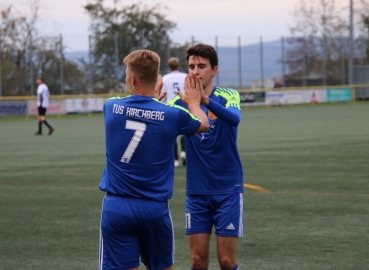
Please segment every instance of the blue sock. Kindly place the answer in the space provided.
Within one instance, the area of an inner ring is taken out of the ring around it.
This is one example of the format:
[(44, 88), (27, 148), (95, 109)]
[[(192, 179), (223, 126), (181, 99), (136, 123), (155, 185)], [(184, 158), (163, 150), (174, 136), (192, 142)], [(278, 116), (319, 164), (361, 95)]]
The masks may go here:
[(238, 264), (231, 270), (239, 270)]

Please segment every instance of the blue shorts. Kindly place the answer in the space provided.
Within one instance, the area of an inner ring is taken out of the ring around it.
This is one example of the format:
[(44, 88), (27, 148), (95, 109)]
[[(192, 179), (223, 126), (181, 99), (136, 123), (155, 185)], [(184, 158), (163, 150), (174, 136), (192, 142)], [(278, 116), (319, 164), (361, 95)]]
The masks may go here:
[(99, 270), (123, 270), (139, 267), (139, 256), (143, 264), (153, 270), (161, 270), (174, 264), (174, 235), (172, 222), (168, 202), (161, 202), (150, 200), (113, 196), (115, 195), (107, 195), (103, 201), (100, 231), (100, 247)]
[(220, 236), (243, 237), (243, 220), (242, 216), (243, 212), (243, 193), (235, 193), (233, 194), (209, 195), (186, 195), (186, 234), (211, 233), (214, 225), (216, 235)]

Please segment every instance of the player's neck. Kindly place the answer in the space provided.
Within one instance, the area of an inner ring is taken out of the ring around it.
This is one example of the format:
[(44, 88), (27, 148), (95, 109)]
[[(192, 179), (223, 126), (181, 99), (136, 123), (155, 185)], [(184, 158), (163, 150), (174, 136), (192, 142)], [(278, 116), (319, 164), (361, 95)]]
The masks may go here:
[(213, 90), (214, 86), (213, 80), (210, 80), (212, 81), (208, 84), (204, 90), (205, 94), (208, 96), (210, 96)]
[(141, 87), (143, 88), (135, 89), (132, 93), (132, 95), (149, 96), (150, 97), (155, 96), (155, 92), (154, 89), (145, 87)]

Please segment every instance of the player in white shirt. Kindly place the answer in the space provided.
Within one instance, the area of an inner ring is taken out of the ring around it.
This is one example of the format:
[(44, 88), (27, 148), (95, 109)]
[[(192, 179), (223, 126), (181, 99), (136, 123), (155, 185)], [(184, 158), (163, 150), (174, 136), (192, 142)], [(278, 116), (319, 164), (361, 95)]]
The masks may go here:
[[(184, 83), (186, 74), (179, 71), (179, 62), (177, 58), (172, 57), (168, 61), (168, 67), (171, 72), (163, 76), (163, 81), (164, 85), (163, 86), (162, 91), (167, 93), (166, 97), (161, 101), (167, 103), (176, 96), (178, 91), (184, 93)], [(184, 138), (182, 135), (180, 139), (181, 143), (181, 153), (182, 163), (185, 167), (186, 163), (186, 159), (185, 146)], [(175, 163), (174, 164), (176, 168), (179, 164), (178, 151), (178, 146), (176, 141), (174, 148)]]
[(43, 78), (37, 78), (36, 82), (38, 86), (37, 91), (37, 96), (38, 116), (38, 132), (35, 133), (35, 135), (42, 135), (42, 126), (43, 122), (49, 129), (49, 133), (47, 134), (51, 135), (54, 131), (55, 130), (47, 121), (45, 117), (46, 113), (49, 103), (49, 96), (50, 94), (47, 86), (44, 82)]

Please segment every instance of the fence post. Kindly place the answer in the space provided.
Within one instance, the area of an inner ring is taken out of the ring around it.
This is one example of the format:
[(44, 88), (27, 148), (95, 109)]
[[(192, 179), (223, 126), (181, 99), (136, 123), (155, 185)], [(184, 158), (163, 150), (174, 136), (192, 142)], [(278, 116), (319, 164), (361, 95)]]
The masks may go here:
[[(219, 54), (218, 41), (218, 36), (215, 36), (215, 48), (218, 55), (219, 58)], [(218, 65), (218, 70), (216, 76), (216, 85), (219, 86), (219, 67)]]
[(35, 95), (34, 94), (34, 83), (35, 85), (34, 78), (33, 61), (32, 62), (33, 54), (33, 41), (32, 32), (30, 32), (30, 47), (29, 52), (30, 70), (30, 84), (31, 96)]
[(307, 84), (307, 80), (306, 80), (307, 75), (306, 68), (306, 55), (307, 51), (306, 53), (307, 48), (306, 44), (306, 40), (307, 39), (303, 38), (303, 46), (304, 50), (303, 59), (303, 86), (305, 87)]
[(350, 34), (349, 47), (349, 83), (351, 86), (354, 82), (353, 81), (353, 72), (354, 60), (353, 62), (354, 54), (354, 33), (353, 24), (353, 0), (350, 0), (350, 26), (349, 30)]
[(263, 37), (260, 37), (260, 79), (261, 81), (260, 88), (264, 88), (264, 68), (263, 61), (264, 63), (263, 56)]
[(193, 35), (191, 38), (191, 46), (194, 46), (195, 44), (195, 39)]
[(2, 58), (2, 46), (1, 31), (0, 33), (0, 98), (2, 95), (2, 60), (1, 62)]
[(346, 39), (342, 38), (342, 43), (341, 41), (342, 46), (341, 55), (341, 84), (344, 85), (346, 84), (346, 72), (345, 61), (346, 57), (344, 56), (346, 56), (345, 49), (345, 40)]
[(171, 41), (168, 35), (167, 38), (167, 53), (168, 61), (171, 56), (172, 58), (171, 51)]
[(282, 45), (281, 43), (282, 51), (282, 79), (281, 77), (282, 86), (285, 87), (285, 39), (283, 35), (281, 41)]
[[(171, 52), (171, 41), (169, 37), (170, 36), (165, 37), (167, 38), (166, 46), (167, 46), (167, 57), (166, 64), (171, 57), (172, 57)], [(168, 65), (166, 65), (167, 67), (167, 72), (169, 73), (170, 71), (168, 67)], [(177, 56), (172, 56), (175, 57)]]
[(324, 41), (323, 42), (324, 46), (323, 55), (324, 53), (323, 58), (323, 85), (326, 86), (327, 84), (327, 67), (326, 69), (327, 62), (327, 58), (326, 41), (326, 36), (323, 36)]
[(61, 95), (64, 95), (64, 72), (63, 55), (63, 45), (62, 34), (60, 34), (60, 87)]
[(239, 89), (242, 89), (242, 57), (241, 52), (242, 54), (241, 49), (241, 38), (239, 35), (238, 40), (238, 65), (239, 81)]
[(118, 71), (119, 73), (118, 66), (119, 68), (118, 49), (118, 34), (117, 32), (115, 33), (114, 44), (115, 61), (115, 71), (116, 87), (116, 93), (118, 93), (119, 89), (119, 76)]
[(92, 38), (90, 34), (88, 38), (89, 40), (89, 83), (90, 87), (89, 91), (91, 95), (93, 92), (93, 75), (92, 52)]

